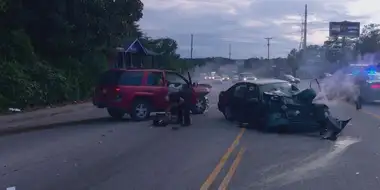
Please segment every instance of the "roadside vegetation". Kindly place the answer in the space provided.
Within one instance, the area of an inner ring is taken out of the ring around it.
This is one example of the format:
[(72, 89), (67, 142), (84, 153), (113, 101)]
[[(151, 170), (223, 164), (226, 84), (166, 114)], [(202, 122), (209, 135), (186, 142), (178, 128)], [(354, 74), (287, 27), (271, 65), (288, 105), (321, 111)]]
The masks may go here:
[(92, 94), (92, 89), (98, 75), (106, 69), (108, 60), (116, 54), (115, 48), (121, 45), (127, 40), (140, 38), (146, 47), (154, 51), (162, 54), (157, 61), (168, 69), (185, 70), (199, 63), (192, 64), (187, 60), (180, 59), (180, 55), (176, 54), (177, 42), (169, 38), (153, 39), (144, 34), (137, 23), (143, 16), (143, 3), (139, 0), (120, 1), (100, 0), (87, 1), (83, 0), (0, 0), (0, 81), (1, 85), (0, 98), (0, 110), (4, 111), (10, 107), (25, 108), (36, 107), (88, 99)]

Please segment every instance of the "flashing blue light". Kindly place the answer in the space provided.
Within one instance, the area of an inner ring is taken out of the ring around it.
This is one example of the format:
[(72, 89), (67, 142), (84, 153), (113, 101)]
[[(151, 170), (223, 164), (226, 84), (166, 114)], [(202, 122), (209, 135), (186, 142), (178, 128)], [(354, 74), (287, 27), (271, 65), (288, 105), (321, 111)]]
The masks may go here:
[[(377, 75), (378, 74), (376, 70), (372, 69), (369, 69), (368, 71), (367, 69), (365, 73), (368, 75)], [(359, 75), (360, 73), (364, 73), (362, 71), (358, 70), (354, 70), (353, 72), (352, 70), (352, 75)]]
[(373, 70), (371, 69), (367, 71), (367, 74), (370, 75), (376, 75), (377, 74), (376, 70)]

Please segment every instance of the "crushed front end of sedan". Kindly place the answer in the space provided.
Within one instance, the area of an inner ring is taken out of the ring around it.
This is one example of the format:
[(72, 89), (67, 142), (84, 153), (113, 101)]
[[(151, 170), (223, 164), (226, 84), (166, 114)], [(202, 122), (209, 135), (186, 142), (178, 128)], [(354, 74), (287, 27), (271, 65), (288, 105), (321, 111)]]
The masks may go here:
[(263, 93), (263, 98), (262, 107), (265, 112), (264, 121), (262, 124), (265, 130), (274, 131), (292, 130), (309, 131), (317, 130), (323, 138), (335, 140), (350, 120), (341, 120), (337, 119), (330, 114), (329, 107), (322, 103), (315, 103), (313, 101), (316, 96), (316, 92), (312, 89), (305, 89), (305, 90), (297, 92), (293, 94), (285, 93), (279, 90)]
[(319, 103), (315, 101), (317, 94), (313, 88), (306, 89), (301, 91), (294, 85), (286, 81), (277, 79), (257, 79), (257, 80), (238, 82), (226, 90), (219, 93), (218, 110), (223, 113), (226, 120), (231, 121), (235, 121), (241, 124), (241, 126), (255, 128), (263, 131), (282, 132), (315, 132), (319, 131), (320, 135), (327, 139), (335, 139), (347, 124), (351, 120), (341, 120), (337, 119), (330, 114), (329, 107), (323, 103)]

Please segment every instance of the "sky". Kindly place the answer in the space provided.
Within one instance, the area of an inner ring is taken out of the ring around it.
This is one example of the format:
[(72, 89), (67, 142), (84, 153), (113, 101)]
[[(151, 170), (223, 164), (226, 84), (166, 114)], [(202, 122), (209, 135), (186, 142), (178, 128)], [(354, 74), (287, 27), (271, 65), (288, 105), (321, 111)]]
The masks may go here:
[(183, 57), (190, 57), (191, 35), (194, 34), (193, 57), (229, 57), (229, 47), (231, 43), (231, 59), (244, 59), (252, 57), (267, 57), (266, 37), (272, 37), (270, 49), (270, 57), (285, 57), (292, 48), (298, 48), (301, 38), (301, 25), (305, 4), (308, 4), (308, 30), (307, 41), (308, 45), (321, 44), (328, 38), (328, 22), (333, 21), (352, 21), (361, 22), (361, 25), (372, 23), (380, 23), (380, 4), (373, 0), (141, 0), (144, 4), (143, 17), (139, 23), (144, 32), (148, 35), (155, 38), (162, 37), (169, 37), (176, 40), (179, 46), (178, 53)]

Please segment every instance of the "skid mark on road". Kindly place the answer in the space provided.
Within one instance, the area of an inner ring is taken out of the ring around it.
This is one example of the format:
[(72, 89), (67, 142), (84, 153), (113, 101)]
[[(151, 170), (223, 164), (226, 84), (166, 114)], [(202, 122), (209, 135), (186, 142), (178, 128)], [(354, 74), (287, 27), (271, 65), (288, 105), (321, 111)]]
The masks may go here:
[[(341, 139), (336, 141), (330, 152), (326, 154), (324, 152), (322, 156), (320, 152), (313, 158), (315, 159), (310, 160), (304, 164), (301, 165), (290, 170), (288, 170), (277, 175), (271, 176), (264, 180), (260, 185), (273, 186), (279, 187), (290, 184), (313, 177), (314, 176), (320, 174), (321, 169), (325, 168), (334, 162), (341, 155), (346, 151), (348, 147), (356, 143), (360, 142), (360, 139), (349, 137), (341, 137)], [(256, 186), (257, 184), (250, 186)]]

